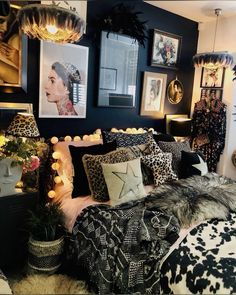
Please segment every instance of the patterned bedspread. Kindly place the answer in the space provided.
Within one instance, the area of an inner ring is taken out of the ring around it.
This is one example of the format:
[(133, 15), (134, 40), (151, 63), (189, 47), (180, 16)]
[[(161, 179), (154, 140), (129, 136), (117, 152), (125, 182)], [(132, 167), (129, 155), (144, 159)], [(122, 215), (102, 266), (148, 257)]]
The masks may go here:
[(161, 272), (161, 283), (162, 293), (167, 294), (189, 294), (193, 293), (204, 294), (236, 294), (236, 213), (231, 213), (226, 221), (214, 219), (202, 223), (192, 230), (180, 244), (169, 256), (162, 265)]
[[(75, 274), (80, 273), (81, 268), (86, 273), (95, 292), (128, 294), (136, 292), (146, 294), (160, 293), (160, 268), (161, 260), (167, 253), (170, 247), (178, 237), (180, 224), (184, 227), (203, 222), (197, 227), (191, 231), (181, 243), (179, 248), (172, 253), (162, 267), (162, 292), (167, 293), (173, 292), (178, 294), (199, 293), (203, 290), (209, 293), (217, 291), (228, 294), (236, 291), (235, 286), (236, 259), (235, 254), (236, 249), (235, 214), (229, 215), (234, 218), (226, 220), (230, 210), (236, 212), (236, 182), (216, 174), (211, 173), (204, 176), (196, 176), (157, 187), (151, 194), (142, 200), (130, 202), (112, 208), (106, 205), (96, 205), (86, 208), (78, 218), (73, 229), (71, 249), (69, 253), (72, 261), (76, 263)], [(185, 289), (172, 289), (186, 281)], [(203, 221), (210, 219), (207, 223)]]
[(118, 293), (124, 294), (137, 292), (144, 293), (158, 293), (160, 288), (159, 283), (159, 267), (161, 259), (167, 252), (171, 244), (178, 238), (179, 226), (177, 219), (173, 216), (159, 210), (152, 201), (147, 198), (140, 201), (130, 202), (113, 208), (103, 205), (88, 207), (77, 220), (73, 230), (74, 239), (74, 259), (77, 263), (79, 272), (83, 264), (86, 267), (90, 281), (90, 285), (94, 285), (95, 291), (103, 294)]

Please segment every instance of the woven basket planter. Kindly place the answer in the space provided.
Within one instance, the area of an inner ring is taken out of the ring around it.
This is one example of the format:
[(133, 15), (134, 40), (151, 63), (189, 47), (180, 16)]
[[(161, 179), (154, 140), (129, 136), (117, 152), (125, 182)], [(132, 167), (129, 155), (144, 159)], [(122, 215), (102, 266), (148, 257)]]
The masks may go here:
[(30, 237), (28, 244), (29, 255), (28, 260), (28, 265), (30, 273), (41, 273), (52, 274), (56, 272), (60, 266), (61, 264), (61, 256), (63, 252), (64, 240), (63, 236), (59, 239), (52, 241), (39, 241), (35, 240)]

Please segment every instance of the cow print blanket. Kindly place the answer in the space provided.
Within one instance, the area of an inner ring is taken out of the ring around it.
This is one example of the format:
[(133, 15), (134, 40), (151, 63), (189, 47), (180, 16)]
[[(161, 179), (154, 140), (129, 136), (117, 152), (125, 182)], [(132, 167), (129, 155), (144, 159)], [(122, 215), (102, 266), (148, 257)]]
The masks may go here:
[(236, 294), (236, 213), (230, 213), (226, 221), (214, 219), (202, 223), (190, 231), (190, 232), (180, 244), (169, 256), (164, 262), (161, 269), (161, 293), (168, 294)]

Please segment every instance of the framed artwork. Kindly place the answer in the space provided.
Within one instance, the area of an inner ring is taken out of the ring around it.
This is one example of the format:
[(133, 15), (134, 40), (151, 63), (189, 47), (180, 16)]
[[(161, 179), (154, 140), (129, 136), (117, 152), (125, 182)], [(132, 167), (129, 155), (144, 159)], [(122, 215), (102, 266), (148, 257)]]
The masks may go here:
[(175, 79), (170, 82), (167, 89), (167, 97), (170, 103), (173, 104), (177, 104), (182, 100), (184, 93), (184, 91), (182, 83), (177, 79)]
[(211, 99), (218, 99), (222, 100), (223, 90), (223, 89), (206, 88), (202, 88), (201, 91), (201, 98), (199, 99), (206, 99), (208, 101)]
[(219, 88), (223, 88), (224, 77), (225, 73), (225, 68), (221, 67), (220, 68), (210, 69), (203, 67), (202, 70), (201, 80), (200, 87)]
[(166, 67), (174, 69), (177, 69), (177, 66), (179, 61), (181, 46), (182, 37), (180, 36), (165, 32), (154, 29), (153, 43), (151, 59), (151, 66)]
[(117, 69), (112, 68), (108, 68), (102, 67), (100, 69), (100, 89), (107, 90), (116, 90), (117, 76)]
[(87, 92), (88, 60), (88, 47), (71, 44), (60, 45), (51, 42), (41, 41), (40, 62), (40, 80), (39, 103), (39, 117), (50, 118), (86, 118)]
[(163, 118), (164, 116), (163, 112), (166, 88), (167, 75), (165, 74), (150, 72), (144, 72), (143, 90), (142, 92), (141, 113), (142, 116), (153, 116), (157, 118)]
[(27, 58), (28, 54), (27, 49), (27, 37), (21, 34), (19, 30), (18, 23), (16, 20), (16, 16), (18, 11), (21, 7), (20, 5), (9, 5), (9, 1), (4, 1), (2, 5), (4, 6), (4, 12), (1, 16), (0, 29), (0, 92), (14, 92), (12, 93), (20, 92), (24, 93), (27, 92)]

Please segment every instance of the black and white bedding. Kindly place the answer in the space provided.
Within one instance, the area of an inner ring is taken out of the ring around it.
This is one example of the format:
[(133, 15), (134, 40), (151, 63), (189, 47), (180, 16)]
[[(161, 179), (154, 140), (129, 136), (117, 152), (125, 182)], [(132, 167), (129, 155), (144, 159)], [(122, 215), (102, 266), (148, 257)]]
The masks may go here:
[[(230, 294), (235, 293), (235, 280), (236, 262), (235, 251), (236, 247), (235, 226), (235, 216), (236, 208), (236, 182), (213, 173), (202, 176), (196, 176), (157, 187), (150, 195), (143, 199), (126, 203), (115, 207), (111, 207), (104, 205), (96, 205), (86, 208), (77, 219), (72, 232), (72, 241), (68, 255), (75, 264), (76, 273), (82, 271), (87, 273), (90, 285), (95, 292), (104, 293), (164, 293), (184, 294), (189, 293), (216, 293)], [(171, 246), (178, 238), (181, 229), (190, 227), (198, 224), (169, 256), (165, 258)]]
[(1, 269), (0, 270), (0, 294), (12, 294), (10, 287), (8, 283), (7, 279), (3, 273)]
[(223, 220), (214, 219), (204, 222), (194, 228), (190, 232), (173, 252), (172, 252), (164, 262), (161, 268), (161, 293), (168, 294), (214, 294), (236, 294), (236, 214), (232, 212), (228, 216), (227, 220)]

